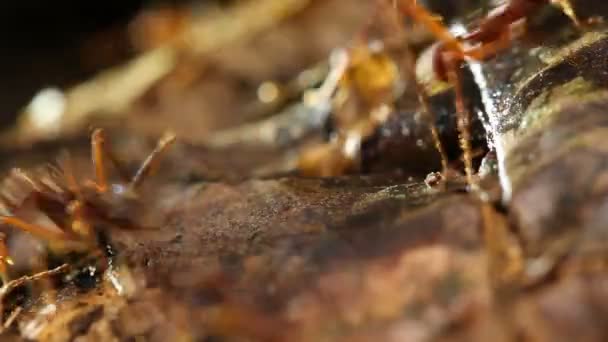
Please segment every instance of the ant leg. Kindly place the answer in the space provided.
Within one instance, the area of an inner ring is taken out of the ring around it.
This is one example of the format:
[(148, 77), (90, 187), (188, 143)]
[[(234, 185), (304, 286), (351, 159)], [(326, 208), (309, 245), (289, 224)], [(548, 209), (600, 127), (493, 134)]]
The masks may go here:
[(29, 223), (22, 220), (16, 217), (12, 216), (0, 216), (0, 223), (2, 223), (20, 229), (33, 235), (47, 240), (56, 241), (64, 241), (68, 240), (72, 241), (73, 239), (68, 235), (65, 232), (57, 231), (38, 225)]
[(13, 262), (9, 255), (8, 249), (6, 243), (6, 235), (2, 233), (0, 236), (0, 279), (3, 285), (8, 283), (9, 279), (7, 266), (13, 264)]
[(67, 207), (67, 211), (71, 216), (70, 230), (80, 236), (85, 236), (89, 239), (92, 234), (92, 230), (91, 226), (87, 220), (83, 204), (83, 196), (79, 185), (75, 178), (73, 165), (70, 154), (66, 152), (60, 159), (65, 179), (69, 189), (76, 194), (76, 199), (70, 202)]
[(461, 59), (447, 52), (442, 56), (446, 62), (446, 68), (448, 80), (452, 85), (455, 93), (455, 103), (457, 115), (457, 127), (459, 134), (459, 139), (464, 158), (465, 172), (467, 183), (473, 190), (476, 190), (476, 184), (473, 178), (472, 153), (471, 141), (470, 124), (471, 115), (465, 103), (464, 91), (463, 91), (461, 74), (459, 69), (461, 65)]
[(463, 40), (470, 42), (476, 42), (484, 44), (495, 40), (506, 31), (508, 31), (511, 25), (517, 21), (537, 11), (548, 3), (551, 0), (510, 0), (501, 6), (496, 8), (485, 17), (481, 19), (476, 28), (462, 37)]
[(176, 139), (175, 135), (171, 133), (166, 133), (159, 141), (157, 145), (150, 155), (146, 159), (142, 164), (131, 181), (129, 187), (134, 190), (138, 188), (145, 179), (149, 175), (154, 172), (160, 159), (168, 147), (173, 144)]
[(448, 168), (448, 157), (440, 137), (437, 125), (437, 121), (435, 113), (431, 108), (429, 104), (428, 94), (422, 85), (416, 80), (415, 82), (416, 90), (418, 97), (422, 107), (422, 111), (429, 121), (432, 138), (436, 149), (439, 154), (441, 161), (442, 174), (445, 178), (447, 176)]
[[(448, 158), (440, 138), (436, 121), (436, 116), (429, 103), (428, 94), (423, 85), (421, 84), (416, 75), (416, 61), (415, 54), (410, 45), (406, 43), (404, 54), (405, 60), (405, 66), (410, 78), (414, 84), (416, 93), (420, 102), (422, 111), (429, 123), (432, 138), (436, 149), (439, 154), (441, 163), (442, 175), (446, 176), (448, 168)], [(395, 15), (391, 16), (393, 23), (401, 35), (400, 40), (408, 42), (408, 30), (399, 19)], [(390, 11), (389, 13), (395, 13), (395, 11)]]
[(118, 174), (124, 182), (128, 182), (130, 177), (126, 171), (122, 166), (118, 159), (111, 149), (105, 143), (105, 132), (101, 129), (97, 129), (97, 131), (100, 131), (102, 142), (97, 148), (99, 149), (98, 153), (100, 158), (105, 157), (113, 166), (118, 173)]
[(401, 0), (399, 3), (401, 11), (407, 16), (411, 17), (414, 22), (422, 24), (432, 35), (442, 42), (446, 49), (451, 51), (459, 56), (461, 59), (464, 58), (464, 48), (461, 43), (449, 30), (441, 21), (440, 17), (434, 15), (425, 8), (418, 4), (416, 0)]
[(486, 43), (480, 45), (476, 47), (470, 49), (465, 52), (466, 56), (474, 60), (481, 61), (492, 57), (496, 55), (497, 53), (506, 49), (511, 45), (512, 39), (511, 35), (509, 31), (505, 31), (493, 41)]
[(508, 30), (510, 25), (515, 22), (526, 17), (535, 12), (547, 4), (551, 3), (560, 9), (574, 24), (578, 28), (582, 27), (581, 23), (576, 14), (572, 5), (571, 0), (510, 0), (505, 4), (490, 13), (486, 18), (482, 19), (477, 28), (463, 37), (464, 41), (477, 42), (484, 44), (494, 40)]
[(404, 0), (400, 2), (402, 11), (409, 16), (415, 21), (423, 25), (436, 37), (442, 42), (437, 52), (438, 56), (441, 60), (439, 64), (445, 68), (446, 77), (449, 83), (453, 85), (456, 99), (457, 121), (457, 125), (460, 137), (460, 143), (464, 154), (465, 170), (468, 186), (475, 187), (473, 179), (472, 156), (470, 125), (470, 115), (465, 103), (461, 77), (459, 70), (461, 63), (466, 56), (463, 46), (459, 40), (453, 36), (441, 21), (422, 6), (418, 5), (415, 0)]
[(92, 159), (94, 167), (95, 173), (95, 186), (99, 192), (107, 192), (107, 179), (105, 167), (103, 158), (103, 154), (105, 142), (105, 137), (104, 133), (102, 129), (99, 128), (94, 130), (91, 137)]

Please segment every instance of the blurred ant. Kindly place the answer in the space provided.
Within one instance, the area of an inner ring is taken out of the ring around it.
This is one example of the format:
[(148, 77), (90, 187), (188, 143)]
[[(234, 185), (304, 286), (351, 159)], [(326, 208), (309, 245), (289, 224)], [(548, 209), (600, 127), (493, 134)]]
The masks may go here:
[[(453, 87), (456, 100), (457, 126), (464, 164), (466, 184), (473, 189), (477, 188), (472, 166), (473, 160), (470, 127), (471, 118), (465, 103), (465, 97), (459, 69), (466, 59), (485, 60), (508, 48), (514, 38), (511, 32), (512, 25), (537, 11), (550, 2), (558, 3), (570, 17), (576, 18), (567, 0), (512, 0), (493, 11), (478, 23), (477, 28), (463, 37), (454, 37), (437, 17), (414, 0), (379, 0), (373, 18), (356, 40), (351, 48), (344, 51), (345, 57), (332, 68), (332, 75), (323, 87), (325, 101), (331, 103), (335, 132), (330, 142), (307, 150), (300, 156), (298, 168), (303, 174), (317, 176), (330, 176), (358, 170), (360, 144), (385, 119), (397, 100), (394, 85), (404, 76), (413, 83), (421, 107), (420, 111), (429, 123), (433, 142), (440, 156), (442, 166), (441, 179), (462, 183), (458, 172), (448, 169), (448, 159), (435, 124), (436, 118), (429, 104), (429, 96), (415, 74), (417, 55), (408, 44), (402, 46), (409, 33), (398, 14), (403, 14), (426, 27), (439, 41), (432, 57), (433, 72), (440, 80), (449, 82)], [(369, 42), (368, 31), (373, 25), (383, 37), (380, 50), (374, 50)], [(396, 46), (396, 38), (401, 38)]]
[(501, 51), (506, 49), (510, 46), (513, 39), (511, 29), (513, 24), (540, 10), (545, 5), (553, 3), (561, 7), (562, 11), (572, 19), (576, 25), (580, 26), (569, 0), (509, 0), (503, 5), (490, 12), (488, 16), (481, 20), (473, 31), (461, 37), (455, 37), (436, 15), (434, 15), (414, 0), (398, 0), (393, 3), (402, 13), (423, 26), (439, 41), (433, 56), (433, 66), (434, 72), (438, 79), (449, 82), (453, 86), (456, 98), (457, 123), (464, 160), (467, 183), (471, 186), (475, 186), (473, 177), (470, 124), (471, 119), (465, 104), (461, 78), (459, 70), (461, 66), (467, 59), (484, 60), (491, 58)]
[[(361, 152), (364, 141), (374, 135), (379, 126), (389, 118), (405, 89), (402, 82), (405, 78), (406, 82), (415, 81), (415, 60), (413, 52), (403, 48), (404, 33), (400, 28), (401, 24), (399, 16), (388, 3), (379, 0), (369, 21), (355, 37), (348, 48), (335, 50), (330, 59), (330, 71), (321, 87), (306, 94), (305, 101), (331, 110), (330, 124), (331, 130), (326, 143), (319, 144), (306, 149), (301, 153), (298, 162), (298, 169), (302, 175), (324, 177), (341, 175), (346, 173), (361, 171), (363, 161)], [(428, 104), (427, 97), (417, 83), (416, 92), (424, 108), (421, 112), (428, 115), (434, 143), (440, 155), (443, 169), (447, 169), (447, 157), (443, 148)]]
[[(75, 177), (74, 166), (68, 153), (59, 158), (59, 167), (49, 166), (29, 173), (15, 168), (4, 184), (0, 198), (8, 214), (0, 216), (0, 222), (29, 233), (36, 237), (47, 241), (49, 250), (56, 253), (73, 252), (81, 252), (90, 253), (105, 259), (105, 253), (100, 250), (99, 232), (106, 228), (139, 224), (144, 217), (136, 214), (145, 204), (138, 196), (137, 192), (143, 182), (156, 168), (162, 155), (175, 140), (174, 134), (167, 134), (160, 139), (156, 147), (145, 160), (131, 179), (124, 178), (121, 182), (108, 183), (105, 158), (109, 159), (120, 173), (124, 175), (112, 153), (106, 146), (106, 138), (103, 129), (95, 129), (91, 135), (92, 157), (95, 180), (89, 180), (79, 183)], [(0, 241), (0, 275), (7, 286), (7, 267), (11, 262), (3, 235)], [(31, 209), (45, 216), (43, 225), (37, 221), (41, 216), (31, 216)]]

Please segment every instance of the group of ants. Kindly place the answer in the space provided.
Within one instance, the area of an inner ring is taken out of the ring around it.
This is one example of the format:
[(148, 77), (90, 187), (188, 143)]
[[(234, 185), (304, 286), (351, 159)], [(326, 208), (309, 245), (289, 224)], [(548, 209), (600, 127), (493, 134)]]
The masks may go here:
[[(113, 210), (118, 206), (133, 206), (144, 205), (138, 195), (141, 185), (156, 169), (162, 157), (175, 140), (175, 135), (167, 134), (161, 138), (155, 148), (132, 177), (125, 177), (115, 182), (108, 179), (110, 163), (117, 169), (121, 167), (107, 144), (107, 137), (102, 129), (94, 129), (91, 138), (91, 149), (94, 179), (81, 180), (77, 177), (72, 160), (67, 152), (60, 157), (55, 166), (45, 168), (45, 172), (38, 172), (13, 169), (8, 177), (21, 186), (0, 192), (0, 204), (4, 212), (0, 219), (2, 225), (26, 232), (44, 242), (49, 253), (79, 252), (96, 258), (107, 266), (109, 257), (100, 239), (100, 230), (109, 227), (118, 227), (125, 222), (137, 220), (128, 214), (129, 210)], [(390, 6), (401, 16), (426, 29), (437, 41), (433, 59), (433, 70), (437, 78), (452, 84), (456, 97), (457, 124), (464, 161), (464, 171), (469, 189), (475, 189), (475, 179), (472, 164), (469, 125), (470, 120), (462, 93), (460, 71), (464, 62), (470, 59), (481, 61), (491, 58), (509, 47), (513, 40), (512, 25), (525, 19), (548, 5), (557, 5), (579, 26), (568, 0), (510, 0), (490, 12), (478, 22), (472, 30), (461, 36), (454, 36), (439, 17), (414, 0), (376, 0)], [(0, 301), (13, 289), (27, 282), (57, 274), (71, 268), (68, 264), (11, 280), (9, 267), (13, 264), (4, 233), (0, 233), (0, 277), (3, 283), (0, 289)], [(56, 227), (49, 227), (24, 217), (31, 215), (19, 215), (26, 207), (46, 216)], [(115, 217), (114, 212), (128, 213), (123, 217)]]

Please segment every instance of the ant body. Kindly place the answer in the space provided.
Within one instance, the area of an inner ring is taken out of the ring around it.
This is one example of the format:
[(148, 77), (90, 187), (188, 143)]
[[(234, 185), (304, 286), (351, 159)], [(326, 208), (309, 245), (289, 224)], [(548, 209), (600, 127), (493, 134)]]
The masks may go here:
[[(125, 176), (122, 182), (108, 183), (105, 158), (109, 159), (120, 172), (120, 168), (110, 150), (106, 148), (106, 138), (102, 129), (96, 129), (92, 134), (91, 141), (95, 180), (89, 180), (79, 183), (75, 176), (71, 158), (66, 154), (60, 159), (59, 168), (50, 166), (27, 173), (21, 170), (15, 169), (6, 181), (3, 191), (0, 195), (7, 214), (0, 216), (0, 222), (29, 233), (48, 242), (51, 252), (74, 251), (105, 255), (99, 250), (98, 231), (103, 228), (128, 225), (139, 226), (143, 217), (134, 214), (144, 204), (136, 194), (142, 183), (154, 170), (164, 152), (175, 140), (175, 135), (166, 135), (160, 139), (154, 151), (147, 157), (133, 177), (128, 181)], [(4, 238), (0, 242), (0, 274), (7, 285), (7, 266), (11, 261)], [(31, 218), (30, 209), (43, 214), (53, 225), (37, 223), (18, 216)]]
[[(438, 78), (444, 81), (449, 81), (448, 72), (456, 66), (460, 65), (466, 58), (477, 60), (484, 60), (509, 47), (513, 38), (511, 34), (511, 26), (517, 22), (536, 12), (549, 3), (555, 3), (578, 25), (578, 21), (568, 0), (510, 0), (501, 6), (495, 9), (479, 22), (474, 30), (458, 38), (452, 35), (447, 28), (440, 23), (435, 16), (414, 1), (409, 0), (400, 2), (402, 12), (406, 15), (425, 26), (440, 42), (434, 56), (434, 70)], [(465, 47), (465, 44), (478, 44), (472, 47)]]

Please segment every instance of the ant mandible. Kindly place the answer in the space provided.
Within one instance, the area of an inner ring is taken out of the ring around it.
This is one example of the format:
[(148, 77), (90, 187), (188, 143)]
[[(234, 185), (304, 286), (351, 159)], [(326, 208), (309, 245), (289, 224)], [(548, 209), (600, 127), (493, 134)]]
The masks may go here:
[(424, 26), (439, 42), (433, 56), (433, 66), (434, 72), (438, 79), (449, 82), (454, 88), (456, 98), (457, 124), (460, 137), (460, 142), (463, 152), (467, 182), (471, 186), (475, 186), (473, 179), (470, 126), (470, 115), (465, 105), (459, 70), (462, 64), (466, 59), (485, 60), (493, 57), (499, 52), (508, 48), (512, 42), (511, 26), (515, 23), (536, 12), (547, 4), (553, 3), (561, 7), (562, 11), (572, 19), (578, 27), (579, 23), (568, 0), (511, 0), (490, 12), (488, 16), (481, 20), (473, 31), (459, 38), (455, 37), (438, 18), (414, 0), (400, 0), (395, 3), (400, 11), (414, 21)]

